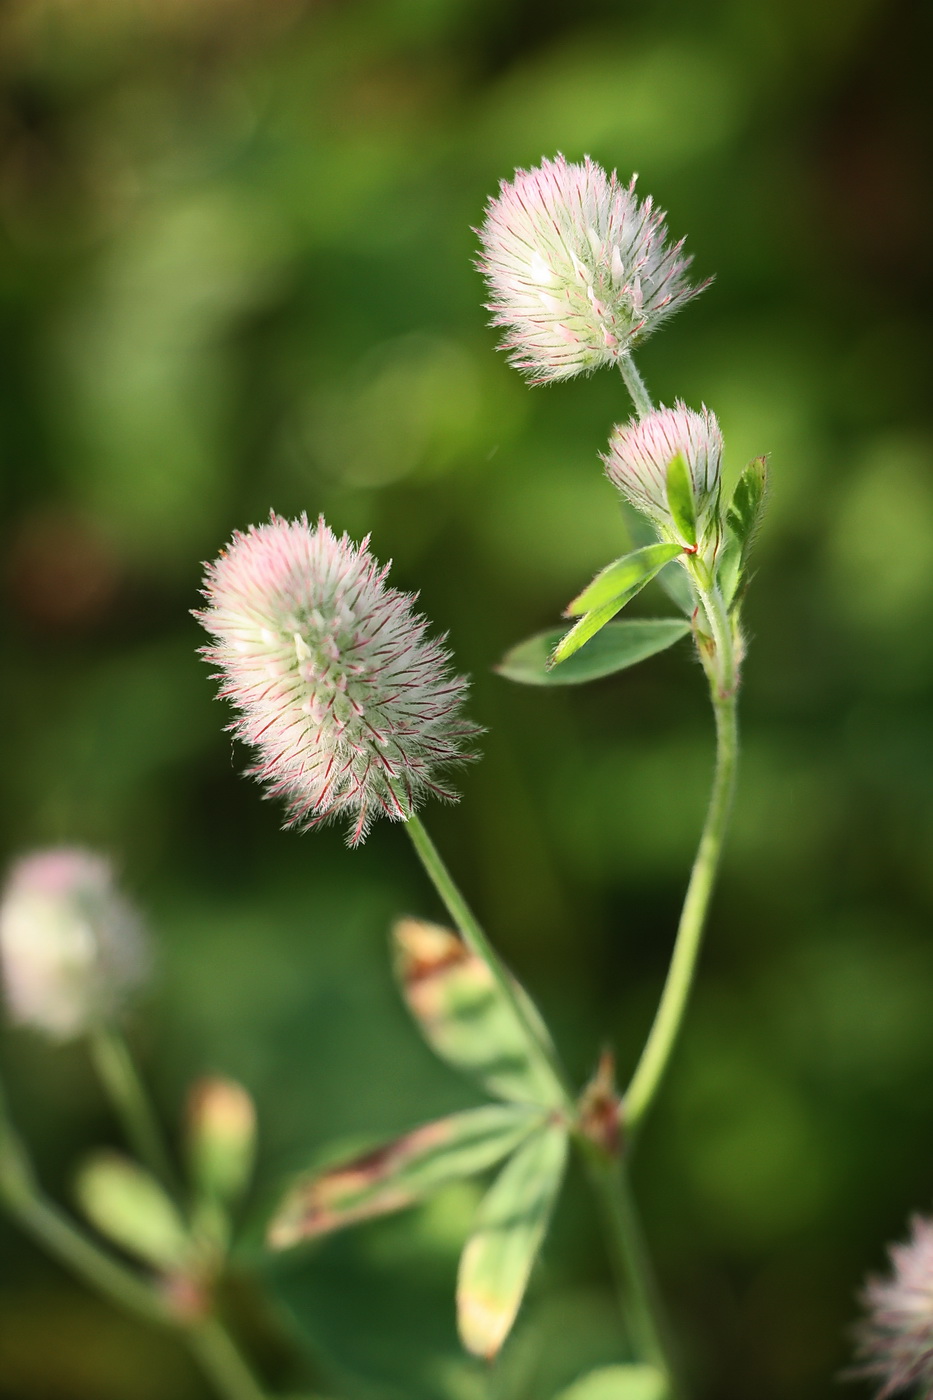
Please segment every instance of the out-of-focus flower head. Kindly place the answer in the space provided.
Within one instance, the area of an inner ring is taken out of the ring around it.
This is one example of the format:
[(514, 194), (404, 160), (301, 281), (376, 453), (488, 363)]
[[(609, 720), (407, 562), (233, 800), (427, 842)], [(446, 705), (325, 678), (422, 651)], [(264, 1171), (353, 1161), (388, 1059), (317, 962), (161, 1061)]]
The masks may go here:
[(614, 361), (651, 333), (707, 284), (692, 285), (686, 276), (691, 259), (683, 254), (683, 241), (669, 244), (664, 212), (635, 196), (635, 179), (626, 187), (587, 156), (582, 163), (569, 163), (560, 155), (501, 183), (499, 194), (490, 201), (480, 233), (483, 253), (478, 263), (492, 291), (493, 324), (508, 328), (501, 347), (510, 351), (511, 362), (537, 382), (564, 379)]
[(678, 538), (668, 502), (667, 476), (670, 463), (679, 454), (685, 462), (693, 493), (699, 542), (718, 536), (721, 469), (723, 441), (716, 415), (704, 407), (698, 414), (677, 400), (673, 408), (661, 407), (642, 418), (614, 427), (605, 461), (608, 477), (634, 507), (654, 522), (664, 535), (674, 540)]
[(196, 615), (216, 641), (203, 654), (220, 668), (221, 696), (230, 699), (239, 713), (230, 728), (258, 751), (258, 763), (249, 771), (268, 785), (268, 796), (282, 796), (288, 807), (288, 824), (307, 829), (331, 818), (350, 817), (349, 844), (358, 845), (375, 815), (405, 821), (429, 792), (450, 800), (454, 795), (439, 783), (438, 768), (473, 757), (462, 748), (479, 731), (458, 714), (468, 682), (449, 673), (449, 655), (438, 641), (425, 637), (425, 621), (413, 611), (414, 597), (385, 586), (387, 571), (368, 552), (368, 538), (357, 547), (346, 535), (338, 539), (322, 519), (312, 529), (306, 517), (290, 521), (273, 515), (269, 523), (235, 535), (229, 547), (207, 569), (204, 592), (209, 606)]
[(923, 1400), (933, 1394), (933, 1220), (916, 1215), (911, 1223), (911, 1236), (908, 1242), (889, 1247), (892, 1270), (889, 1276), (870, 1278), (862, 1296), (868, 1314), (858, 1328), (859, 1352), (862, 1362), (854, 1374), (878, 1379), (881, 1383), (878, 1400), (908, 1391)]
[(8, 1013), (15, 1022), (34, 1026), (54, 1039), (65, 1040), (80, 1036), (98, 1019), (116, 1015), (132, 989), (143, 980), (149, 963), (139, 917), (116, 888), (111, 864), (102, 857), (81, 849), (61, 848), (34, 853), (19, 860), (9, 874), (0, 903), (0, 954)]

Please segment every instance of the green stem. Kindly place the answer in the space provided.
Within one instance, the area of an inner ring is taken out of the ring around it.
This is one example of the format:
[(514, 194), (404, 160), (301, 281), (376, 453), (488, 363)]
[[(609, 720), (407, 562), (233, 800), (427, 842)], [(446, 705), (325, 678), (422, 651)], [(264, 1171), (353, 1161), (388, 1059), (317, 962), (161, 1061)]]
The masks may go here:
[(203, 1372), (213, 1383), (218, 1393), (228, 1400), (265, 1400), (265, 1394), (228, 1332), (216, 1317), (208, 1317), (188, 1329), (188, 1343)]
[(468, 948), (487, 966), (499, 990), (509, 1005), (527, 1040), (529, 1052), (538, 1063), (544, 1063), (562, 1091), (567, 1109), (572, 1106), (572, 1097), (567, 1086), (565, 1074), (549, 1041), (545, 1038), (529, 1013), (515, 981), (508, 972), (467, 904), (420, 819), (413, 814), (406, 820), (406, 828), (424, 868)]
[(629, 353), (625, 353), (617, 359), (619, 368), (639, 418), (644, 418), (653, 411), (653, 404), (644, 382)]
[(713, 686), (713, 701), (717, 740), (716, 766), (710, 802), (700, 842), (688, 885), (670, 966), (656, 1015), (649, 1036), (623, 1100), (622, 1119), (627, 1134), (631, 1135), (640, 1124), (657, 1091), (675, 1045), (694, 977), (709, 903), (719, 864), (733, 794), (738, 754), (738, 736), (735, 693), (719, 694)]
[(669, 1360), (665, 1339), (666, 1329), (661, 1320), (661, 1305), (624, 1166), (587, 1141), (581, 1143), (584, 1153), (588, 1174), (603, 1216), (607, 1248), (619, 1288), (623, 1314), (627, 1318), (633, 1347), (638, 1360), (653, 1364), (667, 1379), (669, 1400), (675, 1400), (678, 1390), (674, 1369)]
[(134, 1149), (145, 1164), (168, 1186), (175, 1185), (175, 1175), (161, 1129), (145, 1088), (125, 1040), (119, 1030), (112, 1025), (100, 1021), (90, 1032), (90, 1051), (95, 1068)]

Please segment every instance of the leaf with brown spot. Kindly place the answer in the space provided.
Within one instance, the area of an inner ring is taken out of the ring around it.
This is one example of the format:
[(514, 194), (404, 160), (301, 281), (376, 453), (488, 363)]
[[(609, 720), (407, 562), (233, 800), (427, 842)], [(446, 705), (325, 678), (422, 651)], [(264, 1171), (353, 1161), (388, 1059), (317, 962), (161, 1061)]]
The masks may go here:
[(406, 1003), (432, 1049), (456, 1068), (470, 1075), (492, 1094), (507, 1101), (557, 1108), (564, 1102), (563, 1091), (544, 1050), (549, 1044), (547, 1030), (523, 989), (517, 988), (542, 1047), (536, 1054), (508, 999), (503, 995), (487, 965), (472, 953), (457, 935), (443, 927), (410, 917), (397, 922), (393, 930), (396, 971)]
[(540, 1111), (527, 1106), (489, 1105), (439, 1119), (327, 1170), (299, 1179), (288, 1191), (268, 1227), (267, 1240), (272, 1249), (282, 1249), (365, 1220), (405, 1208), (449, 1184), (487, 1169), (515, 1149), (542, 1120)]

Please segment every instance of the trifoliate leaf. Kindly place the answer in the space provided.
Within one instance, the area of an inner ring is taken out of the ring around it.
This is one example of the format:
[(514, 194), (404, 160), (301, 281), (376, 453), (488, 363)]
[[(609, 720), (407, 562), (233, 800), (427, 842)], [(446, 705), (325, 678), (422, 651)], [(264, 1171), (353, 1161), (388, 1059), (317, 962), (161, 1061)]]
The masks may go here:
[(673, 645), (690, 631), (690, 624), (677, 618), (651, 620), (635, 619), (606, 625), (570, 658), (557, 667), (549, 667), (548, 662), (563, 634), (558, 629), (543, 633), (526, 640), (509, 651), (496, 669), (499, 674), (519, 683), (547, 686), (579, 684), (605, 677), (625, 669)]
[(498, 1353), (513, 1324), (526, 1289), (531, 1270), (543, 1242), (550, 1216), (561, 1184), (567, 1153), (567, 1134), (564, 1125), (552, 1122), (541, 1128), (514, 1153), (479, 1206), (475, 1231), (467, 1242), (461, 1258), (457, 1290), (458, 1325), (465, 1348), (472, 1353), (490, 1360)]
[(451, 1183), (487, 1169), (513, 1150), (543, 1121), (540, 1109), (515, 1105), (489, 1105), (433, 1121), (350, 1160), (298, 1180), (288, 1191), (268, 1227), (267, 1241), (272, 1249), (282, 1249), (370, 1218), (403, 1209)]

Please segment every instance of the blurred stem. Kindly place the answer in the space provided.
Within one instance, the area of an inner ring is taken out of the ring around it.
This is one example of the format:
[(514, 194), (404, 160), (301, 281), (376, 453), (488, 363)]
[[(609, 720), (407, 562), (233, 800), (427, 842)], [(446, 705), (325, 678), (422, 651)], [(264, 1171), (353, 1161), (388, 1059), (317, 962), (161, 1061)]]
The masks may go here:
[(653, 411), (653, 405), (644, 382), (629, 352), (619, 356), (618, 365), (621, 373), (639, 418), (644, 418)]
[(230, 1335), (216, 1317), (209, 1317), (190, 1327), (188, 1334), (189, 1345), (206, 1376), (212, 1380), (217, 1391), (228, 1400), (266, 1400), (265, 1394)]
[(544, 1039), (524, 1005), (516, 984), (503, 964), (463, 897), (420, 819), (413, 814), (406, 820), (406, 828), (424, 868), (468, 948), (487, 966), (503, 996), (510, 1006), (527, 1039), (530, 1052), (539, 1062), (543, 1060), (563, 1091), (566, 1108), (572, 1109), (572, 1099), (567, 1086), (565, 1074), (550, 1043)]
[(75, 1275), (109, 1301), (149, 1321), (172, 1328), (182, 1335), (207, 1378), (224, 1400), (267, 1400), (225, 1327), (213, 1316), (192, 1322), (175, 1314), (157, 1286), (131, 1271), (94, 1242), (40, 1191), (26, 1149), (10, 1122), (0, 1084), (0, 1201), (28, 1235)]
[(710, 899), (718, 869), (732, 801), (738, 755), (738, 735), (735, 693), (722, 694), (722, 678), (725, 673), (735, 684), (735, 658), (710, 677), (717, 741), (716, 764), (709, 808), (687, 889), (669, 970), (653, 1025), (622, 1104), (622, 1120), (626, 1133), (632, 1135), (641, 1123), (656, 1094), (676, 1043), (695, 974)]
[(110, 1024), (99, 1022), (90, 1031), (90, 1051), (98, 1075), (133, 1148), (145, 1164), (170, 1188), (177, 1183), (164, 1138), (154, 1110), (125, 1039), (117, 1028)]
[(628, 1322), (631, 1341), (638, 1360), (656, 1366), (666, 1377), (669, 1400), (675, 1400), (679, 1392), (674, 1371), (668, 1359), (660, 1300), (624, 1165), (619, 1161), (609, 1156), (585, 1137), (579, 1141), (586, 1160), (588, 1174), (605, 1223), (607, 1248), (619, 1288), (623, 1314)]

